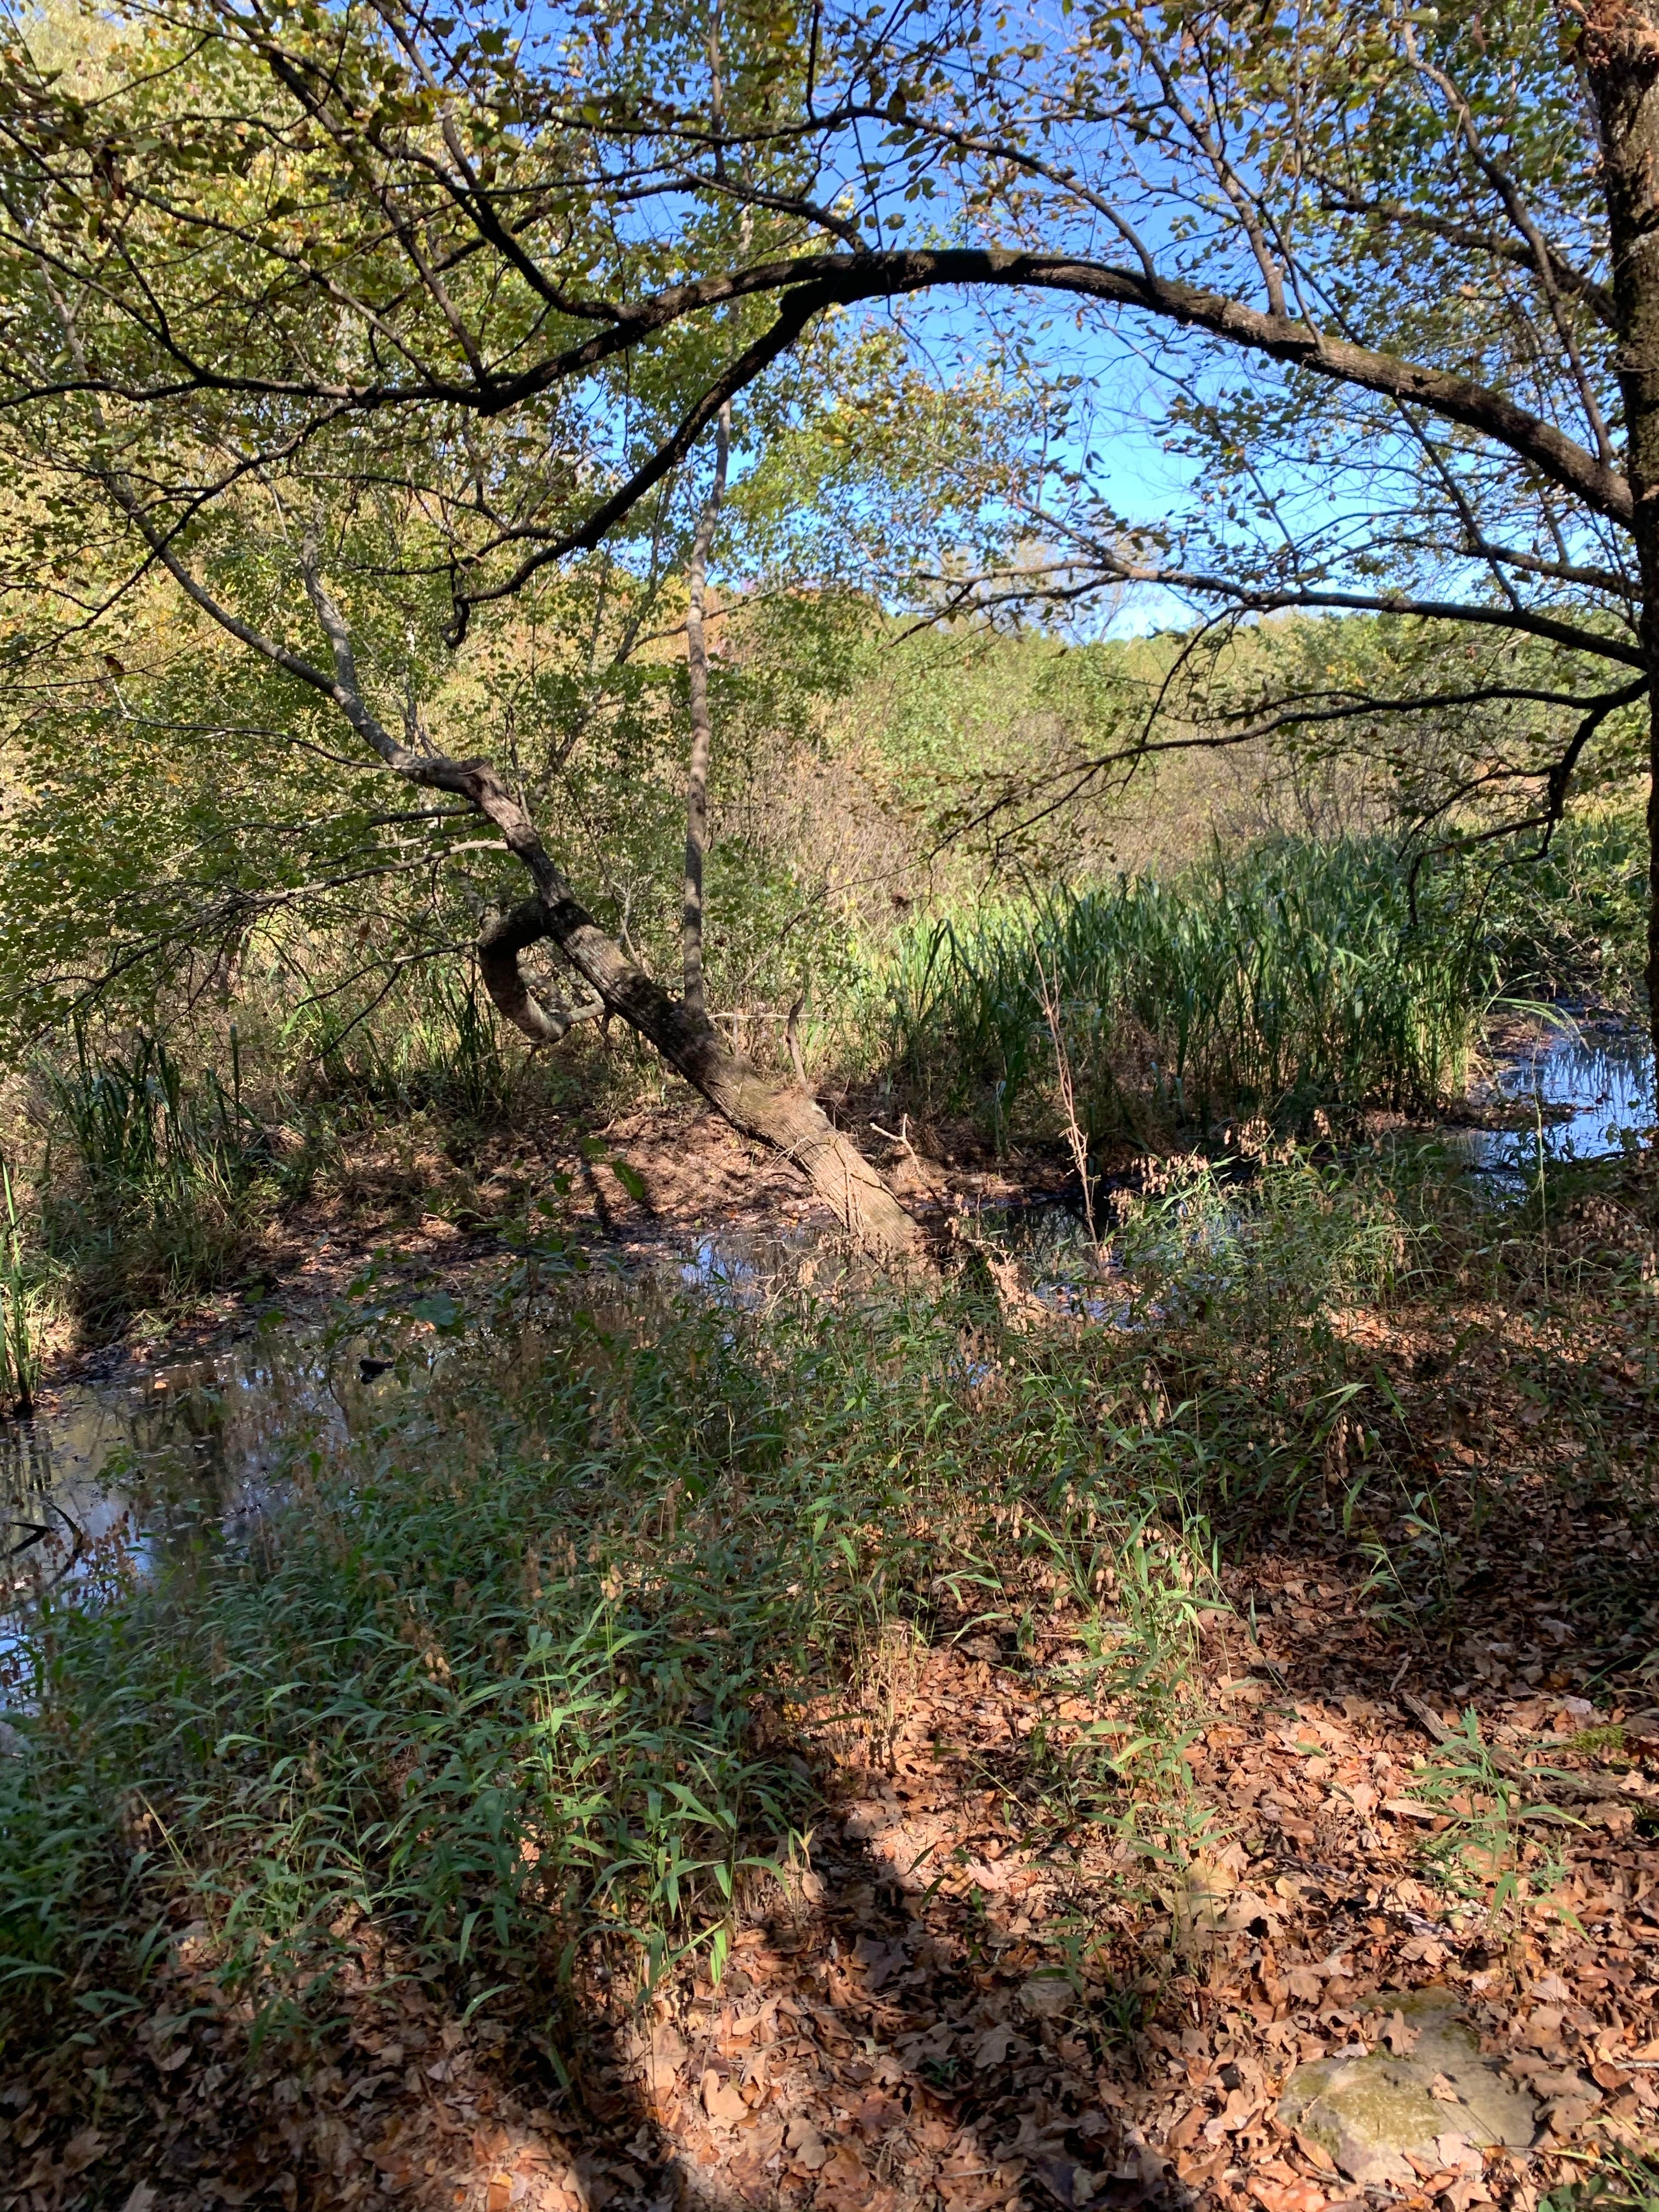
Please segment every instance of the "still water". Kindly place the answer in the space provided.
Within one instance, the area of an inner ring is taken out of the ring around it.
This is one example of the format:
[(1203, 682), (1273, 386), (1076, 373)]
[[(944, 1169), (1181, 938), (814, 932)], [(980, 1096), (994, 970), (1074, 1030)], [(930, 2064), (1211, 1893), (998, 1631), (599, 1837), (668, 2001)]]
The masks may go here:
[(301, 1430), (338, 1427), (347, 1414), (311, 1354), (250, 1345), (155, 1370), (123, 1384), (74, 1389), (31, 1421), (0, 1421), (0, 1706), (5, 1702), (5, 1662), (15, 1644), (9, 1614), (46, 1595), (143, 1569), (167, 1552), (246, 1538), (270, 1503), (278, 1457)]
[[(281, 1458), (299, 1431), (343, 1430), (391, 1383), (364, 1375), (349, 1351), (323, 1360), (313, 1337), (264, 1338), (115, 1385), (82, 1387), (30, 1422), (0, 1421), (0, 1712), (7, 1703), (6, 1657), (13, 1644), (5, 1617), (47, 1592), (143, 1568), (170, 1548), (244, 1538), (269, 1504)], [(1653, 1121), (1653, 1055), (1636, 1034), (1586, 1026), (1565, 1030), (1513, 1054), (1494, 1072), (1485, 1100), (1508, 1109), (1505, 1129), (1449, 1128), (1446, 1143), (1473, 1170), (1505, 1184), (1535, 1175), (1540, 1139), (1547, 1160), (1566, 1162), (1614, 1154), (1641, 1139)], [(635, 1297), (645, 1277), (672, 1288), (686, 1285), (745, 1306), (763, 1304), (783, 1279), (796, 1288), (822, 1288), (860, 1269), (836, 1241), (805, 1229), (704, 1237), (629, 1269)], [(1123, 1316), (1082, 1252), (1079, 1226), (1063, 1208), (1048, 1206), (1003, 1223), (998, 1242), (1018, 1249), (1040, 1296), (1109, 1325)]]
[(1449, 1133), (1449, 1147), (1473, 1168), (1510, 1179), (1537, 1171), (1540, 1143), (1547, 1162), (1581, 1162), (1617, 1154), (1644, 1142), (1655, 1122), (1654, 1061), (1651, 1048), (1633, 1030), (1572, 1024), (1501, 1060), (1484, 1091), (1485, 1103), (1510, 1109), (1514, 1126), (1501, 1129), (1457, 1129)]

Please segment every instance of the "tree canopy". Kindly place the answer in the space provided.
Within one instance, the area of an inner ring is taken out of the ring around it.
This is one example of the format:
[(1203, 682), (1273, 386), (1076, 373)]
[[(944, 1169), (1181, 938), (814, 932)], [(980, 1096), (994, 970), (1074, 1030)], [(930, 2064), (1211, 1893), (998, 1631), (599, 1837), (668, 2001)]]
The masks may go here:
[[(1285, 608), (1405, 615), (1465, 641), (1461, 670), (1438, 648), (1371, 676), (1308, 667), (1166, 740), (1156, 717), (1056, 774), (1069, 795), (1155, 745), (1288, 729), (1519, 718), (1527, 742), (1447, 792), (1519, 794), (1492, 828), (1550, 830), (1595, 748), (1650, 705), (1659, 653), (1659, 284), (1646, 273), (1659, 132), (1659, 11), (1643, 4), (1395, 6), (981, 5), (412, 9), (181, 3), (15, 18), (3, 57), (0, 404), (9, 466), (5, 538), (15, 665), (85, 648), (156, 575), (263, 665), (274, 747), (349, 748), (447, 804), (380, 821), (366, 799), (331, 866), (481, 812), (534, 888), (495, 964), (512, 1013), (519, 953), (549, 934), (592, 988), (730, 1109), (747, 1078), (704, 1065), (686, 1017), (615, 947), (603, 956), (522, 779), (449, 750), (436, 708), (485, 625), (595, 561), (628, 600), (611, 652), (690, 545), (710, 428), (732, 404), (755, 541), (813, 547), (822, 573), (902, 579), (935, 610), (1035, 604), (1075, 611), (1131, 582), (1176, 594), (1222, 625)], [(1172, 513), (1135, 512), (1123, 464), (1152, 441), (1182, 458), (1191, 491)], [(984, 805), (1041, 812), (1050, 794), (1022, 784)]]

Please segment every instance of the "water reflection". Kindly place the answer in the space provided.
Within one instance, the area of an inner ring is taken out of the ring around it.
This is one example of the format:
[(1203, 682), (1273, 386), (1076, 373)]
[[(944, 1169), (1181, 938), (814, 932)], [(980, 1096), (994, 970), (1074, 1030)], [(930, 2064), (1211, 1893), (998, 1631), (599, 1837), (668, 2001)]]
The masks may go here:
[(1503, 1129), (1457, 1129), (1448, 1133), (1451, 1150), (1474, 1168), (1510, 1179), (1537, 1171), (1540, 1139), (1545, 1162), (1563, 1164), (1615, 1156), (1647, 1140), (1654, 1123), (1654, 1063), (1651, 1048), (1633, 1030), (1574, 1024), (1534, 1042), (1500, 1062), (1487, 1086), (1488, 1101), (1511, 1109), (1531, 1109), (1531, 1120)]
[[(343, 1431), (378, 1389), (398, 1387), (386, 1361), (360, 1357), (356, 1340), (330, 1358), (319, 1338), (295, 1334), (159, 1370), (125, 1384), (76, 1389), (29, 1422), (0, 1422), (0, 1702), (3, 1705), (18, 1611), (65, 1584), (90, 1593), (164, 1555), (202, 1542), (243, 1540), (270, 1504), (283, 1458), (307, 1432)], [(1548, 1161), (1604, 1157), (1638, 1140), (1652, 1122), (1652, 1054), (1634, 1033), (1583, 1026), (1540, 1040), (1499, 1065), (1488, 1095), (1516, 1111), (1510, 1128), (1448, 1130), (1453, 1153), (1502, 1182), (1535, 1174), (1540, 1136)], [(872, 1268), (841, 1233), (804, 1225), (779, 1231), (730, 1231), (643, 1251), (590, 1279), (585, 1297), (606, 1307), (616, 1327), (638, 1318), (642, 1295), (696, 1292), (750, 1311), (780, 1297), (855, 1293), (872, 1285)], [(957, 1231), (999, 1278), (1017, 1267), (1022, 1294), (1092, 1324), (1132, 1328), (1158, 1315), (1066, 1206), (1051, 1200), (962, 1217)]]
[(123, 1385), (75, 1389), (29, 1421), (0, 1423), (0, 1674), (15, 1646), (19, 1611), (65, 1589), (93, 1595), (169, 1553), (181, 1554), (202, 1540), (242, 1541), (269, 1506), (281, 1455), (300, 1433), (343, 1425), (346, 1413), (313, 1350), (259, 1344), (151, 1371)]

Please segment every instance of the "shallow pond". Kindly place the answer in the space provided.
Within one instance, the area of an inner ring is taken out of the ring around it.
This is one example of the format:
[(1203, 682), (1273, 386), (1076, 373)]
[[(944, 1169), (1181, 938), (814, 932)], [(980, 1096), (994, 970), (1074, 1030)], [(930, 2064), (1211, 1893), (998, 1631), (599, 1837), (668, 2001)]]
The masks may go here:
[[(266, 1506), (279, 1453), (301, 1425), (342, 1428), (357, 1416), (374, 1385), (349, 1346), (324, 1362), (314, 1334), (294, 1330), (107, 1385), (72, 1389), (31, 1423), (0, 1421), (0, 1707), (5, 1703), (6, 1613), (44, 1590), (98, 1577), (177, 1547), (244, 1536)], [(1652, 1121), (1652, 1053), (1635, 1033), (1583, 1025), (1533, 1043), (1501, 1062), (1486, 1089), (1486, 1099), (1532, 1115), (1506, 1129), (1452, 1127), (1446, 1143), (1473, 1170), (1512, 1182), (1536, 1172), (1539, 1140), (1549, 1161), (1582, 1160), (1614, 1153), (1637, 1140)], [(839, 1239), (804, 1226), (775, 1233), (732, 1231), (635, 1254), (615, 1284), (619, 1297), (635, 1297), (644, 1283), (695, 1289), (746, 1306), (760, 1305), (781, 1286), (818, 1291), (860, 1267)], [(1061, 1206), (1048, 1204), (985, 1221), (995, 1245), (1019, 1254), (1040, 1297), (1101, 1322), (1121, 1322), (1128, 1310), (1099, 1276), (1079, 1223)]]
[[(15, 1651), (17, 1613), (49, 1592), (77, 1587), (83, 1590), (197, 1545), (244, 1540), (271, 1503), (283, 1457), (307, 1435), (345, 1433), (398, 1384), (385, 1359), (362, 1357), (380, 1338), (351, 1332), (331, 1346), (315, 1325), (287, 1323), (209, 1355), (156, 1367), (114, 1382), (83, 1384), (55, 1395), (29, 1421), (0, 1419), (0, 1713), (9, 1701), (8, 1656)], [(581, 1300), (619, 1327), (651, 1292), (690, 1287), (744, 1306), (760, 1305), (784, 1279), (799, 1287), (826, 1287), (852, 1263), (835, 1238), (803, 1228), (770, 1236), (745, 1232), (632, 1253), (617, 1267), (597, 1267), (584, 1283)]]
[(204, 1541), (237, 1541), (246, 1535), (266, 1508), (279, 1451), (301, 1423), (332, 1426), (345, 1418), (321, 1373), (297, 1346), (282, 1356), (254, 1343), (154, 1370), (118, 1385), (87, 1385), (67, 1392), (31, 1421), (0, 1422), (0, 1692), (3, 1692), (5, 1661), (15, 1643), (6, 1615), (49, 1591), (83, 1585)]
[(1506, 1128), (1458, 1128), (1448, 1133), (1450, 1149), (1473, 1168), (1509, 1178), (1536, 1173), (1540, 1141), (1546, 1161), (1567, 1164), (1616, 1155), (1642, 1142), (1655, 1122), (1653, 1050), (1635, 1030), (1586, 1022), (1540, 1039), (1501, 1060), (1481, 1093), (1486, 1103), (1529, 1111), (1525, 1121)]

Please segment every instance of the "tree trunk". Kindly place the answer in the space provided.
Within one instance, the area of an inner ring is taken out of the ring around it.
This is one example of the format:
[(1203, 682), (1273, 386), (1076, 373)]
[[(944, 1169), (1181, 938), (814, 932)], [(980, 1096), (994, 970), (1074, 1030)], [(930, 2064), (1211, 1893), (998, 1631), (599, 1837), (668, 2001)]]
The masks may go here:
[[(936, 1273), (920, 1229), (870, 1165), (801, 1089), (764, 1077), (746, 1057), (728, 1049), (704, 1018), (671, 999), (583, 909), (526, 808), (488, 762), (417, 751), (394, 738), (375, 716), (359, 684), (349, 629), (321, 579), (314, 532), (306, 533), (301, 573), (333, 659), (333, 679), (222, 610), (169, 548), (158, 546), (158, 556), (192, 597), (235, 635), (333, 700), (352, 729), (389, 769), (418, 788), (446, 791), (463, 798), (494, 826), (535, 886), (536, 896), (486, 928), (479, 947), (480, 970), (497, 1009), (537, 1043), (557, 1041), (574, 1021), (602, 1008), (622, 1017), (675, 1067), (740, 1132), (769, 1143), (790, 1158), (861, 1243), (900, 1277), (927, 1278)], [(544, 1007), (527, 989), (520, 964), (520, 954), (543, 938), (552, 940), (596, 994), (596, 1003), (580, 1009)]]
[(731, 411), (729, 403), (721, 408), (717, 422), (715, 466), (712, 486), (695, 535), (690, 562), (687, 623), (687, 662), (691, 743), (687, 785), (687, 833), (683, 892), (683, 1003), (694, 1018), (706, 1018), (703, 963), (703, 879), (708, 826), (707, 786), (712, 741), (708, 688), (708, 658), (704, 624), (707, 564), (725, 491), (729, 448)]
[(1650, 693), (1649, 906), (1646, 975), (1650, 1031), (1656, 1042), (1656, 1115), (1659, 1116), (1659, 0), (1589, 0), (1583, 11), (1580, 52), (1598, 114), (1614, 296), (1620, 343), (1616, 357), (1625, 417), (1626, 456), (1641, 592), (1640, 638), (1646, 659)]
[(528, 992), (518, 966), (518, 954), (540, 938), (550, 939), (590, 984), (603, 1005), (625, 1020), (693, 1085), (735, 1129), (772, 1146), (792, 1159), (858, 1242), (901, 1278), (924, 1279), (936, 1273), (921, 1231), (874, 1169), (833, 1125), (806, 1091), (763, 1074), (746, 1056), (732, 1052), (708, 1023), (675, 1001), (630, 960), (562, 884), (550, 886), (553, 896), (527, 902), (486, 933), (480, 968), (497, 1009), (537, 1042), (554, 1042), (570, 1024), (563, 1009), (550, 1013)]

